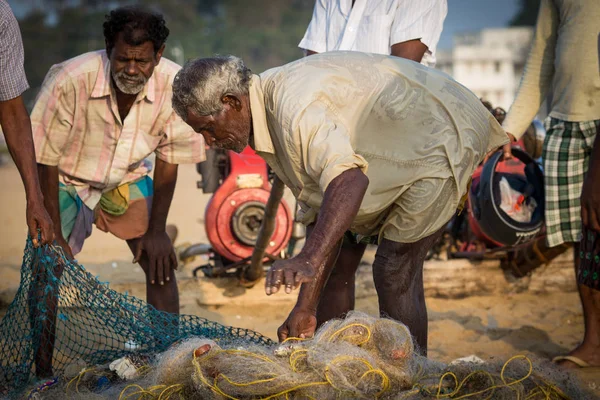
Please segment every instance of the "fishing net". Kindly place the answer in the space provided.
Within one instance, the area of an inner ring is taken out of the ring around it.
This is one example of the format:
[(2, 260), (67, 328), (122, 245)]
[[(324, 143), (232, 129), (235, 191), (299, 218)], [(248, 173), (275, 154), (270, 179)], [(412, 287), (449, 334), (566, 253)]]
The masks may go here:
[[(552, 400), (592, 398), (572, 376), (547, 362), (520, 354), (504, 362), (493, 363), (476, 360), (446, 364), (433, 361), (419, 355), (408, 328), (401, 323), (356, 312), (349, 313), (344, 319), (333, 319), (319, 328), (312, 339), (291, 338), (278, 345), (254, 332), (224, 326), (196, 317), (165, 314), (132, 297), (114, 292), (93, 277), (75, 262), (69, 262), (54, 248), (35, 249), (28, 243), (23, 264), (21, 287), (0, 326), (0, 354), (2, 358), (1, 386), (4, 394), (20, 398), (43, 399), (241, 399), (542, 399)], [(35, 382), (32, 378), (39, 367), (47, 369), (48, 343), (55, 343), (52, 355), (53, 378)]]
[(195, 316), (171, 314), (159, 311), (139, 299), (110, 289), (108, 283), (99, 281), (75, 261), (68, 261), (61, 249), (49, 246), (37, 248), (28, 240), (24, 254), (19, 289), (0, 324), (0, 397), (21, 397), (24, 388), (38, 376), (59, 377), (48, 382), (50, 386), (69, 375), (78, 374), (86, 367), (105, 364), (128, 355), (136, 355), (140, 365), (148, 361), (150, 357), (166, 350), (175, 343), (189, 337), (209, 338), (222, 345), (233, 343), (237, 345), (271, 345), (270, 340), (253, 331), (226, 326)]

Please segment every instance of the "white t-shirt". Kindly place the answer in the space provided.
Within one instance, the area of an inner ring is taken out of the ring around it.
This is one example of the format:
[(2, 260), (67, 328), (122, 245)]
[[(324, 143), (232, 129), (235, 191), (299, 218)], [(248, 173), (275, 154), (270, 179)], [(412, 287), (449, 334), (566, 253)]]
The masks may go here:
[(429, 48), (422, 59), (423, 64), (431, 67), (435, 66), (435, 50), (441, 34), (444, 20), (447, 14), (447, 0), (355, 0), (354, 7), (351, 0), (316, 0), (313, 16), (299, 47), (320, 53), (328, 51), (341, 50), (357, 51), (391, 55), (391, 45), (411, 40), (418, 39)]

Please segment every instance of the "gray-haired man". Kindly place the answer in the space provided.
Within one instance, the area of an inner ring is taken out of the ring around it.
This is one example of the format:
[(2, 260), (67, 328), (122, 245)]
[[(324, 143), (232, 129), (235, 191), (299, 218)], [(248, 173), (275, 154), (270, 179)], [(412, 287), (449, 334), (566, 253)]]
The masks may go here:
[[(275, 263), (266, 277), (266, 293), (273, 294), (283, 284), (287, 293), (303, 282), (296, 305), (277, 333), (281, 341), (289, 336), (306, 337), (312, 335), (320, 318), (317, 309), (340, 248), (344, 233), (348, 230), (379, 244), (373, 269), (381, 313), (407, 324), (424, 353), (427, 347), (427, 320), (422, 277), (423, 260), (444, 226), (460, 205), (472, 173), (487, 152), (507, 142), (507, 136), (477, 97), (443, 73), (400, 58), (354, 52), (332, 52), (308, 57), (258, 75), (251, 75), (240, 59), (232, 56), (191, 61), (176, 76), (173, 86), (173, 109), (212, 146), (240, 151), (248, 144), (261, 156), (292, 191), (300, 203), (302, 221), (309, 226), (306, 244), (297, 256)], [(344, 303), (332, 301), (319, 308), (329, 315), (339, 315), (348, 311)]]

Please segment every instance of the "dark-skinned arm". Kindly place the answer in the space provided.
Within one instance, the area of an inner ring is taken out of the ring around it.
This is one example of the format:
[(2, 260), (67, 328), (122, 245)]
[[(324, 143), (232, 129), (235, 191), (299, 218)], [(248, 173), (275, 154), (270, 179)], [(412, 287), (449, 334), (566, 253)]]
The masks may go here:
[(600, 129), (598, 127), (593, 147), (589, 166), (582, 190), (581, 199), (581, 210), (582, 222), (584, 226), (597, 232), (600, 232)]
[[(353, 168), (343, 172), (332, 180), (325, 191), (318, 219), (310, 236), (298, 255), (290, 259), (275, 262), (267, 274), (265, 286), (266, 292), (269, 295), (277, 292), (283, 283), (288, 293), (300, 283), (312, 283), (308, 286), (302, 288), (303, 298), (307, 298), (302, 303), (311, 304), (315, 306), (321, 291), (331, 271), (325, 271), (325, 261), (349, 227), (356, 216), (369, 183), (367, 176), (358, 168)], [(318, 283), (312, 279), (316, 276), (323, 278)]]
[(52, 221), (44, 206), (44, 199), (39, 185), (32, 134), (31, 121), (21, 96), (5, 101), (0, 101), (0, 124), (4, 133), (8, 149), (18, 169), (25, 188), (27, 205), (26, 218), (30, 236), (37, 247), (37, 229), (41, 229), (41, 242), (46, 245), (54, 240), (54, 234)]
[(391, 50), (391, 55), (411, 60), (420, 63), (425, 53), (428, 49), (428, 47), (418, 39), (414, 39), (392, 45)]
[(171, 271), (177, 268), (177, 261), (171, 240), (166, 232), (166, 222), (177, 180), (178, 165), (168, 163), (157, 157), (155, 165), (154, 181), (153, 185), (154, 191), (151, 214), (148, 229), (139, 242), (135, 254), (134, 262), (138, 262), (144, 251), (148, 257), (150, 282), (153, 284), (157, 282), (161, 284), (170, 279)]
[(38, 170), (40, 185), (43, 195), (45, 207), (52, 219), (54, 227), (54, 233), (57, 243), (65, 252), (67, 256), (71, 259), (73, 258), (72, 252), (67, 242), (62, 234), (62, 228), (60, 216), (59, 198), (58, 194), (59, 188), (59, 175), (58, 166), (38, 164)]

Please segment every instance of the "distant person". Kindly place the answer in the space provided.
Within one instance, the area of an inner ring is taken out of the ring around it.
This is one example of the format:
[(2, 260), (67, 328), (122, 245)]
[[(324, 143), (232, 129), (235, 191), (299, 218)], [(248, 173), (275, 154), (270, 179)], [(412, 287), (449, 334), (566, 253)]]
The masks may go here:
[(24, 69), (24, 50), (18, 23), (10, 7), (5, 0), (0, 0), (0, 125), (4, 134), (8, 149), (19, 171), (25, 188), (27, 205), (26, 210), (26, 220), (34, 245), (38, 246), (38, 228), (41, 233), (41, 244), (53, 243), (54, 238), (54, 229), (52, 221), (44, 205), (44, 199), (39, 184), (32, 137), (31, 122), (23, 101), (22, 93), (29, 88)]
[(299, 46), (309, 54), (338, 50), (347, 51), (356, 51), (397, 56), (419, 62), (431, 67), (435, 65), (435, 52), (443, 27), (443, 23), (447, 14), (447, 0), (383, 0), (379, 1), (359, 0), (316, 0), (311, 22)]
[[(566, 356), (560, 356), (553, 359), (560, 365), (572, 368), (577, 367), (600, 366), (600, 142), (598, 133), (600, 129), (600, 78), (599, 57), (597, 47), (600, 34), (600, 0), (542, 0), (540, 6), (533, 42), (519, 90), (503, 124), (506, 131), (518, 138), (522, 136), (538, 111), (548, 92), (552, 88), (551, 111), (546, 121), (546, 135), (543, 152), (546, 198), (546, 224), (548, 245), (552, 247), (567, 243), (573, 243), (576, 274), (584, 314), (585, 330), (583, 342)], [(505, 157), (511, 157), (510, 146), (504, 148)]]

